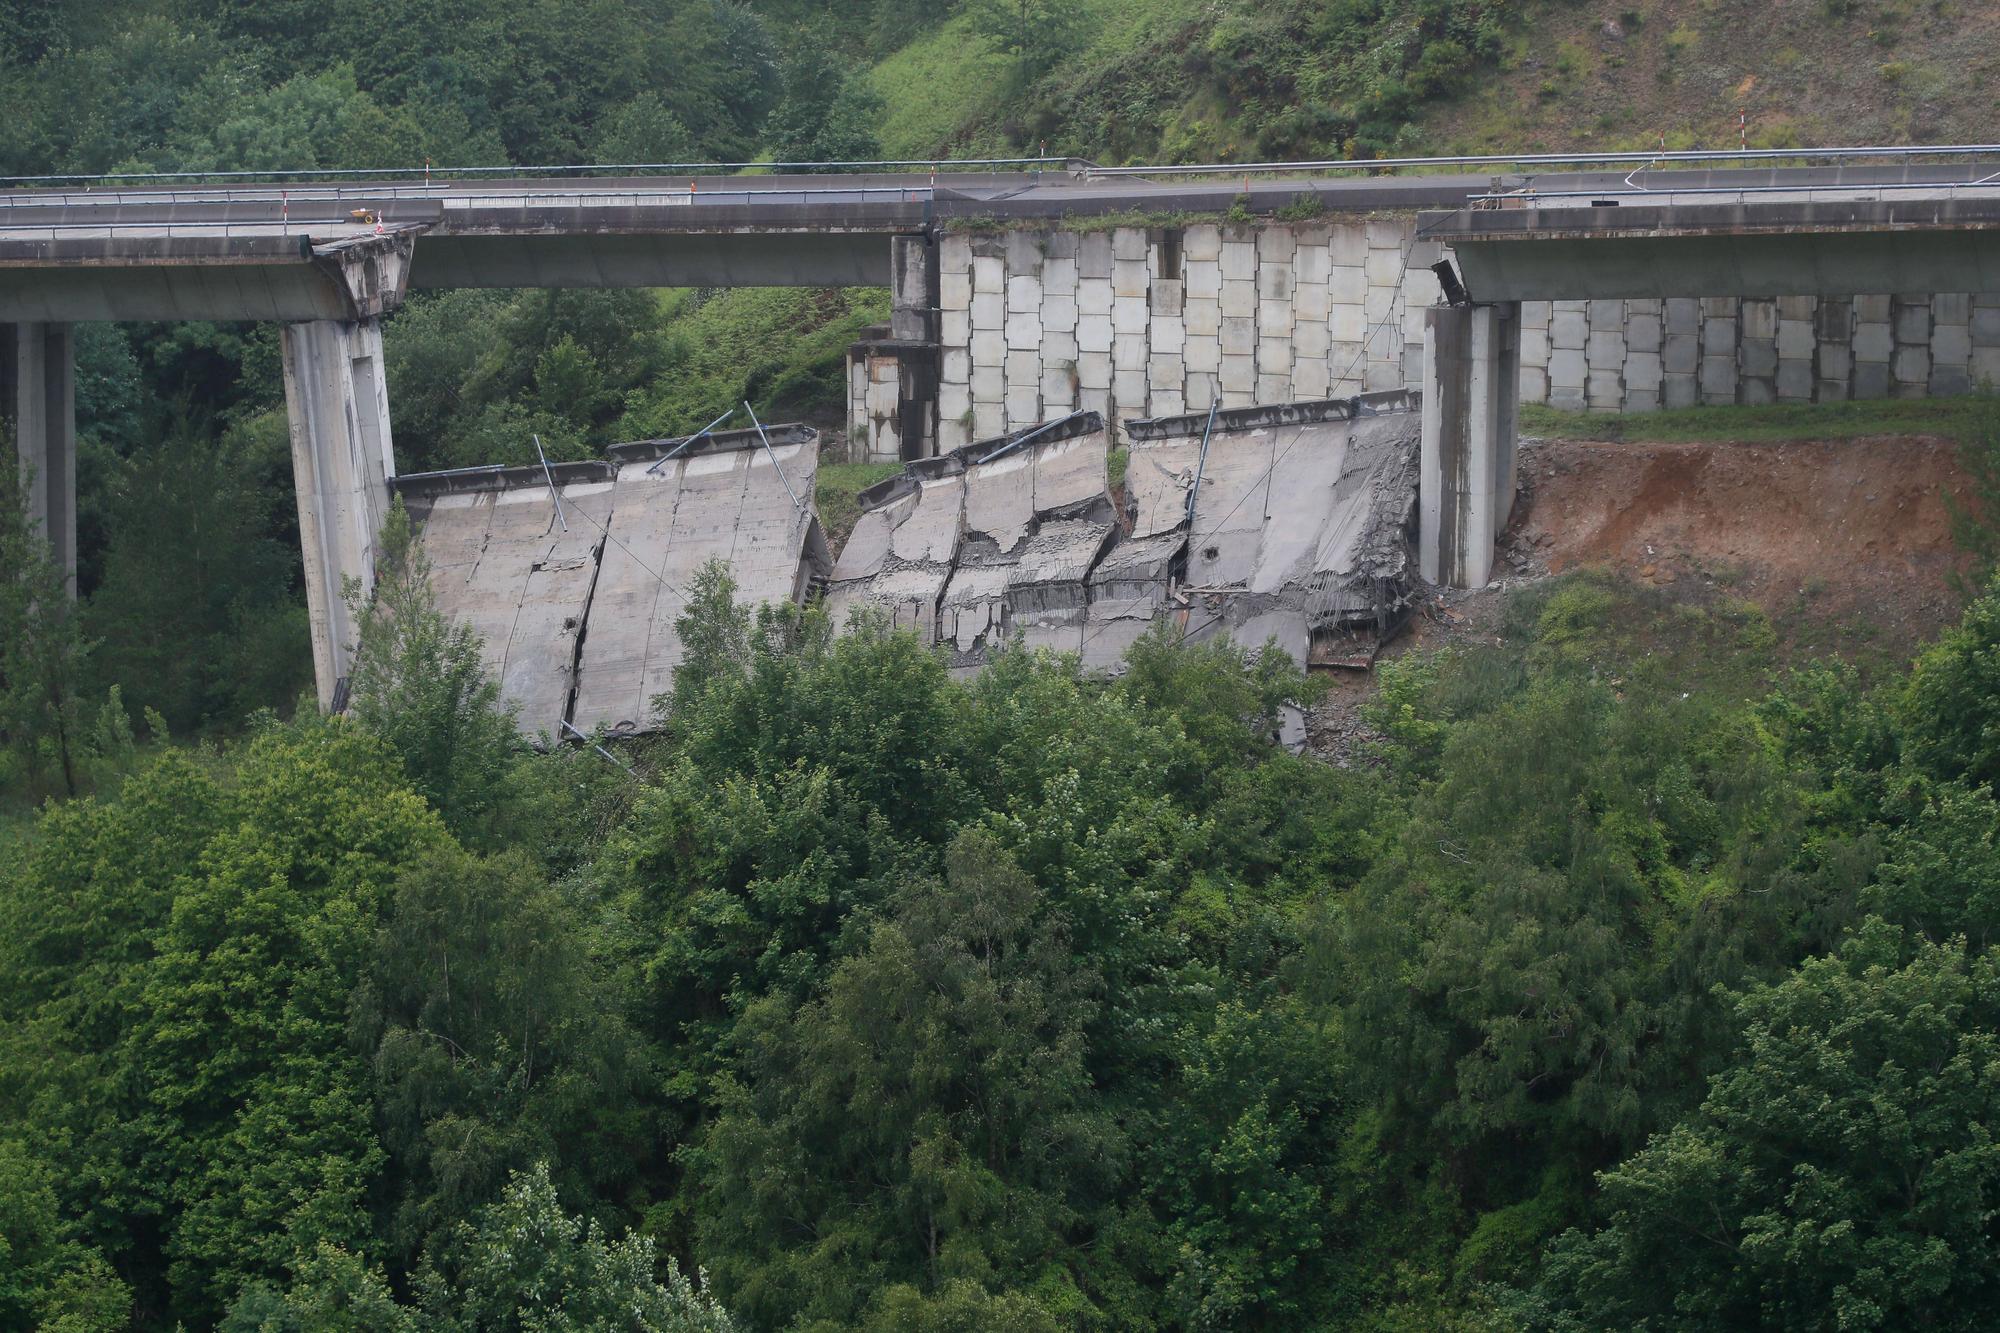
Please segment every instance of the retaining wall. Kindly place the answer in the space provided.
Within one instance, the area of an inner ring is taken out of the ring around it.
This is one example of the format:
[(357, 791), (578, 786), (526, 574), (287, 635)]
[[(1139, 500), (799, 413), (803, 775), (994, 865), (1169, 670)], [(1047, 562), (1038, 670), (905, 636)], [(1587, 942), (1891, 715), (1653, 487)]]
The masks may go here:
[[(948, 235), (938, 241), (937, 451), (947, 451), (1079, 409), (1097, 410), (1109, 421), (1205, 410), (1218, 391), (1224, 407), (1318, 399), (1420, 384), (1424, 310), (1440, 298), (1430, 265), (1444, 253), (1435, 243), (1415, 241), (1412, 215), (1283, 223), (1071, 231), (1055, 229)], [(1754, 403), (1959, 393), (2000, 377), (2000, 293), (1770, 299), (1735, 295), (1698, 299), (1525, 303), (1522, 310), (1520, 399), (1563, 407), (1634, 411), (1708, 403)], [(909, 443), (872, 425), (898, 393), (893, 364), (857, 360), (850, 378), (849, 418), (870, 457), (907, 455)]]

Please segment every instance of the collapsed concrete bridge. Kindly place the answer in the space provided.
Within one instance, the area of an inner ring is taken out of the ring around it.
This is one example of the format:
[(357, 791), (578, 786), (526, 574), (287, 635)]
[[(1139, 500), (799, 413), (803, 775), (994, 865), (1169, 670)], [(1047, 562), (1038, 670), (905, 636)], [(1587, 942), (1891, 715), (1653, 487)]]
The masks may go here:
[[(2000, 191), (1985, 166), (1914, 160), (1966, 150), (1860, 150), (1833, 166), (1560, 174), (1249, 178), (1160, 181), (1073, 164), (1039, 173), (789, 177), (85, 188), (0, 194), (0, 388), (46, 533), (74, 564), (74, 415), (68, 324), (89, 319), (251, 319), (280, 321), (317, 677), (323, 703), (340, 689), (354, 633), (339, 592), (345, 578), (372, 581), (374, 541), (395, 468), (379, 323), (414, 289), (450, 286), (889, 285), (893, 324), (854, 356), (853, 428), (875, 456), (928, 459), (1074, 411), (1094, 411), (1115, 431), (1129, 422), (1421, 386), (1426, 407), (1421, 556), (1426, 577), (1481, 584), (1510, 493), (1514, 410), (1520, 396), (1604, 408), (1958, 391), (2000, 369)], [(1446, 306), (1430, 265), (1451, 258), (1464, 274), (1464, 303)], [(1158, 225), (1102, 226), (1078, 219), (1162, 214)], [(1177, 222), (1176, 215), (1229, 213), (1250, 222)]]

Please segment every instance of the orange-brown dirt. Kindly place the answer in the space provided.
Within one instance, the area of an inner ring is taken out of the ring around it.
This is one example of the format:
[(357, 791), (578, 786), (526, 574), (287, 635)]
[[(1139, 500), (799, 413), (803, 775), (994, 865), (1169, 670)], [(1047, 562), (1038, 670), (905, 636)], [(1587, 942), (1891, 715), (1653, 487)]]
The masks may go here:
[(1957, 617), (1961, 604), (1950, 579), (1964, 561), (1952, 542), (1947, 493), (1964, 503), (1970, 488), (1952, 441), (1926, 435), (1761, 444), (1669, 444), (1539, 441), (1522, 447), (1521, 490), (1506, 550), (1510, 563), (1553, 573), (1586, 566), (1606, 567), (1659, 586), (1697, 579), (1760, 605), (1798, 651), (1839, 651), (1840, 643), (1814, 631), (1830, 626), (1858, 627), (1876, 649), (1906, 654)]

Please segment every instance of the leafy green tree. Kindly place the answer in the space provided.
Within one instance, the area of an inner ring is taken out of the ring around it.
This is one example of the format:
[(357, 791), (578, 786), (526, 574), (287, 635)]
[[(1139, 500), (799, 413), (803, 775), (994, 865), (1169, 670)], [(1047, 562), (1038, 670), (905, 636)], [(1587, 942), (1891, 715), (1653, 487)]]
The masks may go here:
[(1798, 1329), (1979, 1328), (1988, 1325), (2000, 1268), (1992, 1217), (2000, 1189), (2000, 1153), (1990, 1130), (2000, 1112), (2000, 956), (1954, 944), (1906, 946), (1897, 930), (1877, 922), (1861, 930), (1838, 956), (1809, 960), (1791, 976), (1738, 1001), (1744, 1032), (1742, 1057), (1714, 1080), (1699, 1110), (1601, 1178), (1603, 1227), (1590, 1233), (1569, 1232), (1554, 1248), (1542, 1288), (1557, 1328)]
[(10, 457), (14, 452), (9, 434), (0, 431), (0, 741), (16, 757), (30, 782), (39, 782), (49, 765), (55, 768), (68, 795), (78, 794), (85, 736), (81, 679), (89, 650), (66, 571), (54, 555), (29, 512), (22, 473)]
[(1090, 35), (1091, 15), (1084, 7), (1059, 0), (966, 0), (964, 12), (968, 15), (972, 31), (1012, 61), (1014, 77), (1018, 84), (1028, 84), (1078, 49)]
[(2000, 791), (2000, 590), (1987, 592), (1968, 607), (1959, 625), (1948, 630), (1913, 665), (1903, 702), (1903, 729), (1910, 757), (1918, 765), (1943, 779), (1959, 778)]
[(353, 1001), (352, 1035), (369, 1054), (377, 1121), (390, 1159), (384, 1185), (393, 1207), (382, 1237), (402, 1266), (412, 1266), (425, 1243), (498, 1194), (508, 1175), (543, 1160), (577, 1197), (616, 1198), (651, 1155), (658, 1138), (648, 1117), (640, 1045), (623, 1020), (609, 970), (595, 953), (598, 906), (580, 890), (552, 887), (519, 850), (488, 861), (440, 845), (413, 862), (398, 877)]
[(357, 615), (358, 641), (350, 682), (351, 713), (362, 726), (383, 740), (401, 760), (410, 782), (461, 836), (482, 835), (503, 801), (510, 762), (519, 745), (513, 712), (500, 706), (498, 685), (486, 677), (479, 640), (468, 625), (451, 623), (437, 608), (428, 559), (399, 496), (384, 522), (376, 553), (376, 588), (364, 605), (356, 588), (349, 591)]
[(11, 1328), (38, 1328), (54, 1333), (112, 1333), (127, 1326), (131, 1302), (131, 1292), (114, 1274), (101, 1253), (76, 1240), (74, 1226), (61, 1214), (49, 1168), (19, 1140), (0, 1137), (0, 1322)]
[(1096, 1001), (1097, 976), (1068, 946), (1060, 918), (1043, 911), (1039, 890), (988, 837), (967, 833), (952, 845), (943, 883), (912, 882), (856, 955), (837, 965), (823, 994), (800, 1006), (776, 996), (751, 1004), (739, 1025), (740, 1075), (721, 1088), (721, 1112), (703, 1148), (703, 1252), (731, 1300), (760, 1323), (853, 1319), (866, 1292), (897, 1281), (932, 1290), (955, 1279), (989, 1281), (1028, 1274), (1067, 1304), (1087, 1304), (1079, 1274), (1128, 1152), (1117, 1127), (1092, 1094), (1082, 1035)]
[(883, 109), (882, 99), (860, 78), (849, 74), (847, 63), (838, 57), (820, 32), (809, 32), (793, 45), (781, 70), (783, 93), (763, 127), (768, 150), (778, 161), (805, 162), (861, 161), (879, 159), (883, 151), (873, 128)]
[(592, 161), (602, 164), (667, 164), (694, 163), (702, 160), (693, 136), (658, 93), (647, 90), (611, 110), (598, 124), (591, 146)]

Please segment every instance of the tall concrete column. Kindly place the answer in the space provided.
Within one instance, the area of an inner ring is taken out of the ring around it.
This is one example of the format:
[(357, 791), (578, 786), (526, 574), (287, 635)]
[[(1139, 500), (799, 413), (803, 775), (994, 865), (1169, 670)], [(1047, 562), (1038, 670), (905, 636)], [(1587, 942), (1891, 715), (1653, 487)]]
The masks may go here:
[(1482, 588), (1490, 579), (1497, 540), (1509, 519), (1516, 487), (1520, 337), (1520, 303), (1432, 307), (1426, 311), (1423, 368), (1419, 515), (1419, 562), (1422, 575), (1430, 583), (1460, 588)]
[(355, 619), (342, 595), (349, 580), (356, 581), (365, 596), (374, 587), (377, 539), (390, 502), (389, 481), (395, 473), (380, 323), (372, 318), (355, 321), (327, 320), (283, 326), (283, 365), (318, 699), (323, 710), (343, 696), (357, 638)]
[(895, 357), (897, 455), (905, 459), (928, 457), (937, 452), (939, 358), (938, 339), (940, 290), (937, 241), (928, 236), (897, 236), (892, 238), (891, 281), (892, 311), (889, 341), (876, 344), (877, 353)]
[(76, 594), (76, 466), (73, 344), (70, 324), (26, 322), (0, 325), (0, 407), (14, 436), (30, 515), (67, 573), (70, 594)]

